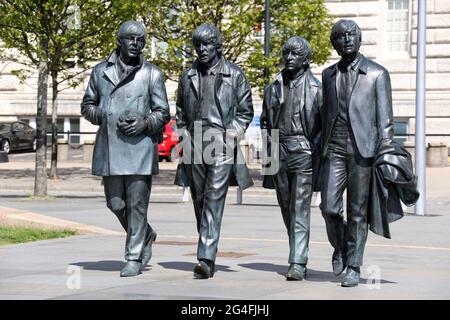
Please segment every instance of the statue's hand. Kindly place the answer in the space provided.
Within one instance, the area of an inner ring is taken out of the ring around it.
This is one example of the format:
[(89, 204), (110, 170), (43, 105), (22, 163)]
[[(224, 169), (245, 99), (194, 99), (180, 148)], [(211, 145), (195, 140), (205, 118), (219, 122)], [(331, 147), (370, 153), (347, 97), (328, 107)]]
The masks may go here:
[(143, 117), (133, 116), (125, 119), (125, 123), (124, 125), (122, 121), (117, 124), (121, 123), (123, 124), (121, 128), (123, 132), (127, 135), (131, 136), (135, 136), (140, 134), (144, 132), (148, 127), (148, 123), (147, 122)]

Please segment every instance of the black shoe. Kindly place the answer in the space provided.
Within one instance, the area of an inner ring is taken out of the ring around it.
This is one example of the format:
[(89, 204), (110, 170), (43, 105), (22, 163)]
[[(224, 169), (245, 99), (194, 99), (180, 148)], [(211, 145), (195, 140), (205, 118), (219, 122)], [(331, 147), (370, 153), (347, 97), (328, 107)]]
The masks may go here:
[(152, 256), (152, 245), (154, 241), (155, 241), (157, 237), (157, 234), (153, 229), (150, 234), (150, 238), (144, 248), (141, 255), (142, 263), (142, 268), (146, 268), (145, 267), (149, 262)]
[(345, 270), (346, 266), (346, 255), (345, 251), (341, 251), (335, 250), (332, 256), (332, 263), (333, 273), (337, 276), (339, 275)]
[(358, 267), (348, 267), (347, 270), (346, 274), (344, 278), (341, 283), (341, 286), (344, 287), (353, 287), (358, 285), (359, 284), (360, 274), (360, 268)]
[(200, 279), (205, 279), (212, 278), (214, 274), (214, 262), (209, 260), (200, 260), (195, 266), (193, 272), (194, 270), (194, 277)]
[(296, 281), (303, 280), (306, 276), (307, 270), (306, 265), (293, 263), (290, 266), (288, 271), (285, 276), (286, 276), (286, 280), (291, 281)]
[(136, 276), (141, 273), (142, 265), (141, 261), (132, 260), (128, 260), (130, 261), (127, 261), (123, 269), (121, 270), (120, 275), (122, 277), (129, 277)]

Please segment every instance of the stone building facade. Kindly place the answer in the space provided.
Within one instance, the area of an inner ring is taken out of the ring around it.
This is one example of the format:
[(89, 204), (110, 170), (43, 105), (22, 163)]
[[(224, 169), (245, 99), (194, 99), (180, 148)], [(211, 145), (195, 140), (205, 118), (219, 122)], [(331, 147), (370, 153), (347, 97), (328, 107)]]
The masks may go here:
[[(363, 40), (361, 52), (384, 66), (390, 71), (393, 90), (393, 99), (396, 133), (401, 134), (406, 133), (413, 134), (415, 129), (416, 45), (418, 0), (324, 0), (330, 13), (335, 19), (346, 18), (355, 20), (361, 28)], [(426, 128), (427, 134), (450, 134), (450, 0), (427, 0), (427, 35), (426, 94), (427, 117)], [(0, 121), (22, 119), (35, 126), (37, 74), (30, 78), (24, 83), (20, 83), (13, 71), (21, 67), (13, 63), (5, 62), (0, 64)], [(66, 89), (59, 94), (59, 116), (58, 125), (60, 131), (87, 132), (95, 132), (97, 128), (80, 117), (80, 104), (88, 78), (76, 89)], [(174, 93), (176, 89), (176, 83), (167, 80), (167, 89), (170, 97), (171, 113), (175, 112)], [(321, 70), (339, 59), (335, 52), (326, 64), (319, 66), (314, 66), (313, 71), (320, 77)], [(71, 143), (82, 143), (86, 140), (93, 140), (93, 135), (71, 135)], [(260, 115), (262, 102), (255, 91), (254, 97), (255, 115)], [(427, 141), (445, 142), (450, 146), (450, 137), (438, 136), (427, 137)], [(51, 106), (50, 99), (48, 110), (50, 118)], [(49, 100), (51, 96), (51, 89), (49, 88)]]

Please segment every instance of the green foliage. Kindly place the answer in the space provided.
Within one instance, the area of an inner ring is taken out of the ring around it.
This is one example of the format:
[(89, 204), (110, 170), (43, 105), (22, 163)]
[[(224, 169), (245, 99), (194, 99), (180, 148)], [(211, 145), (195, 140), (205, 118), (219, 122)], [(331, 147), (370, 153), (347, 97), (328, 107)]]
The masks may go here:
[[(332, 25), (332, 21), (322, 0), (299, 1), (295, 0), (271, 1), (271, 48), (270, 57), (266, 59), (263, 52), (264, 6), (264, 0), (147, 0), (140, 3), (139, 15), (144, 22), (150, 36), (158, 40), (159, 44), (156, 48), (153, 62), (161, 67), (170, 79), (177, 81), (183, 70), (189, 66), (195, 59), (195, 53), (191, 44), (190, 38), (194, 29), (204, 22), (208, 22), (217, 26), (222, 34), (224, 55), (228, 60), (239, 64), (244, 70), (252, 85), (262, 91), (267, 82), (263, 75), (264, 68), (268, 66), (271, 77), (281, 69), (281, 49), (283, 44), (290, 36), (299, 35), (309, 40), (314, 51), (313, 56), (313, 62), (317, 64), (325, 63), (331, 52), (331, 46), (329, 42), (329, 35)], [(146, 52), (150, 55), (151, 49), (149, 45)]]
[(0, 244), (13, 244), (34, 241), (61, 238), (76, 235), (78, 234), (75, 231), (69, 230), (50, 230), (33, 228), (15, 227), (0, 226)]
[[(0, 0), (0, 38), (5, 48), (16, 49), (21, 55), (3, 53), (3, 60), (16, 61), (28, 67), (35, 68), (42, 61), (47, 62), (49, 72), (57, 72), (61, 77), (61, 81), (69, 81), (69, 85), (76, 86), (82, 78), (84, 72), (89, 66), (89, 62), (100, 60), (105, 58), (115, 45), (115, 34), (119, 26), (124, 20), (133, 18), (136, 6), (128, 1), (84, 0), (43, 0), (39, 1), (19, 0), (10, 1)], [(24, 70), (16, 70), (17, 75), (24, 79)]]

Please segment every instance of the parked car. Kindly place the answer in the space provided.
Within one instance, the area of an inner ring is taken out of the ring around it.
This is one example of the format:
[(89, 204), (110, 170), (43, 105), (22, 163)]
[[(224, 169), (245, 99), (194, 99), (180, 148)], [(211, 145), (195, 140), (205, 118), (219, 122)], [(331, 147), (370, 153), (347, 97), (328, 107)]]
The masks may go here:
[(173, 161), (179, 155), (179, 151), (177, 146), (178, 142), (178, 135), (176, 132), (177, 128), (176, 127), (176, 121), (172, 119), (166, 125), (164, 130), (163, 137), (164, 138), (163, 142), (158, 145), (158, 152), (160, 161), (165, 158), (167, 162)]
[(36, 131), (32, 127), (27, 124), (23, 122), (17, 121), (12, 122), (8, 122), (0, 123), (0, 150), (10, 154), (11, 151), (22, 150), (29, 150), (36, 151)]

